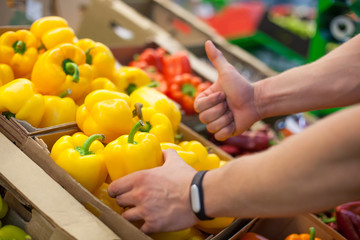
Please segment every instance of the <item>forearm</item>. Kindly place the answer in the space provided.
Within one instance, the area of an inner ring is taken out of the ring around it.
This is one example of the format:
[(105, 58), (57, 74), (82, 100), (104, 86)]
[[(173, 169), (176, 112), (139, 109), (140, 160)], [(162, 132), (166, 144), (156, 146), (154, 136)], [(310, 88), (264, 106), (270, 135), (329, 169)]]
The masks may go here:
[(293, 136), (264, 152), (239, 158), (216, 170), (208, 172), (204, 178), (205, 210), (209, 216), (270, 217), (288, 216), (300, 213), (318, 211), (328, 209), (344, 202), (360, 199), (360, 152), (359, 148), (360, 136), (360, 126), (358, 122), (360, 115), (360, 105), (329, 117), (309, 127), (303, 132)]
[(254, 84), (255, 94), (255, 99), (258, 111), (262, 118), (299, 112), (336, 107), (346, 106), (360, 102), (360, 97), (359, 93), (360, 89), (360, 34), (317, 61), (313, 63), (294, 68)]

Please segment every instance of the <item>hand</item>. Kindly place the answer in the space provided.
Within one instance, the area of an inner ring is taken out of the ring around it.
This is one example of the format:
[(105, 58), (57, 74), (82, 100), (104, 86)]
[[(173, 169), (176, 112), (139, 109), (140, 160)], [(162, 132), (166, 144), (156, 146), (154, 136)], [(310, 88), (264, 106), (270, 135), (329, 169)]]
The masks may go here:
[(163, 151), (165, 162), (163, 166), (147, 170), (137, 171), (114, 181), (109, 185), (108, 192), (111, 197), (115, 197), (118, 204), (123, 207), (131, 207), (123, 213), (123, 217), (129, 221), (133, 221), (144, 220), (144, 224), (141, 226), (141, 230), (146, 233), (171, 231), (182, 230), (195, 224), (198, 220), (191, 209), (189, 196), (191, 180), (197, 171), (185, 163), (173, 149)]
[(240, 134), (246, 130), (260, 118), (255, 105), (254, 88), (251, 83), (241, 76), (237, 70), (232, 65), (228, 63), (221, 52), (216, 48), (212, 42), (208, 40), (205, 44), (205, 47), (208, 57), (218, 72), (218, 80), (209, 88), (200, 94), (196, 99), (194, 105), (195, 109), (199, 114), (200, 121), (206, 124), (209, 132), (214, 133), (215, 138), (219, 140), (224, 140), (232, 136)]

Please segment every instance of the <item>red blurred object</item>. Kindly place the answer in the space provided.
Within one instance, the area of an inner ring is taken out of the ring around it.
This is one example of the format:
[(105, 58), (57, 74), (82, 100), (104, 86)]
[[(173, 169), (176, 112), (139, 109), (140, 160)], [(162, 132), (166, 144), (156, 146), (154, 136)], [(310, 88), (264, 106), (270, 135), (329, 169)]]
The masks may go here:
[(236, 38), (240, 36), (250, 36), (254, 34), (257, 30), (258, 25), (266, 9), (264, 8), (266, 7), (264, 3), (260, 1), (254, 2), (235, 3), (227, 5), (223, 10), (216, 13), (210, 18), (202, 18), (206, 23), (212, 27), (221, 35), (226, 38)]

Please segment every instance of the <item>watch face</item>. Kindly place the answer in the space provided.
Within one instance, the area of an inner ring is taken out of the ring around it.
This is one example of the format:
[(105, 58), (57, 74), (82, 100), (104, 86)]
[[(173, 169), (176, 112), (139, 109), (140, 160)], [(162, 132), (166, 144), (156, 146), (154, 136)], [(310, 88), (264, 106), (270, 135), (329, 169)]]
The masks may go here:
[(199, 187), (198, 189), (197, 185), (193, 184), (190, 188), (190, 197), (192, 210), (196, 213), (200, 212), (201, 206), (200, 200)]

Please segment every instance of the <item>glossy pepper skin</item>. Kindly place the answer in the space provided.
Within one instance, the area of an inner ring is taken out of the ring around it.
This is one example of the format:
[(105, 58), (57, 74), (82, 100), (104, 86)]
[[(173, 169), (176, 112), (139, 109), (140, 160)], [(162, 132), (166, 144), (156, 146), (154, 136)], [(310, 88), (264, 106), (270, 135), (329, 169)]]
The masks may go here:
[(76, 118), (77, 125), (86, 135), (90, 135), (100, 133), (105, 135), (105, 143), (108, 143), (114, 140), (120, 136), (129, 133), (133, 125), (132, 111), (129, 105), (130, 103), (129, 96), (123, 93), (106, 90), (96, 90), (88, 94), (83, 104), (77, 109)]
[(163, 159), (159, 141), (155, 135), (149, 133), (137, 132), (143, 123), (140, 121), (134, 125), (134, 126), (129, 134), (121, 136), (115, 140), (106, 145), (104, 152), (105, 163), (111, 179), (113, 181), (130, 173), (141, 170), (148, 169), (160, 166), (163, 164)]
[[(1, 197), (1, 196), (0, 194), (0, 219), (2, 219), (7, 214), (8, 210), (8, 205), (6, 201)], [(1, 223), (0, 226), (1, 228)]]
[(59, 96), (66, 93), (76, 101), (84, 97), (84, 95), (88, 92), (92, 78), (92, 70), (90, 65), (86, 64), (85, 52), (75, 45), (64, 43), (53, 49), (47, 51), (39, 57), (33, 68), (31, 79), (39, 92), (45, 95), (54, 95)]
[(90, 86), (90, 92), (97, 90), (104, 89), (112, 91), (119, 91), (119, 90), (113, 82), (109, 79), (105, 77), (99, 77), (92, 80)]
[(104, 183), (107, 176), (107, 172), (104, 160), (102, 155), (102, 151), (104, 148), (103, 144), (96, 139), (104, 140), (104, 136), (100, 134), (96, 134), (89, 137), (79, 131), (71, 136), (67, 135), (63, 136), (57, 140), (52, 148), (50, 155), (57, 165), (58, 165), (71, 175), (76, 180), (89, 191), (93, 192), (97, 189)]
[(8, 83), (0, 87), (0, 112), (4, 113), (7, 112), (12, 114), (15, 118), (26, 121), (34, 127), (38, 127), (45, 111), (45, 103), (44, 98), (42, 95), (35, 93), (33, 83), (27, 79), (23, 78), (19, 78)]
[(32, 71), (34, 65), (38, 57), (38, 53), (37, 48), (39, 43), (35, 36), (31, 32), (27, 30), (19, 30), (15, 32), (13, 31), (8, 31), (1, 35), (0, 40), (0, 63), (4, 63), (9, 65), (12, 69), (16, 78), (29, 77)]
[(201, 78), (189, 73), (174, 76), (173, 80), (170, 85), (169, 90), (169, 97), (179, 103), (186, 114), (195, 114), (194, 103), (195, 99), (200, 92), (211, 86), (212, 82), (203, 82)]
[(195, 169), (199, 171), (202, 170), (209, 170), (214, 169), (220, 167), (220, 159), (216, 156), (213, 155), (215, 154), (208, 154), (207, 150), (204, 145), (202, 145), (199, 141), (193, 140), (191, 141), (184, 141), (179, 143), (179, 146), (183, 147), (185, 150), (194, 152), (197, 155), (199, 159), (199, 163), (198, 165)]
[(13, 71), (9, 65), (5, 64), (0, 64), (0, 86), (1, 86), (13, 80), (14, 80), (14, 75)]
[(39, 122), (39, 127), (42, 128), (53, 126), (57, 125), (71, 122), (75, 122), (77, 106), (73, 99), (67, 97), (61, 98), (63, 97), (46, 95), (43, 96), (45, 105), (44, 113), (40, 123)]
[(173, 143), (160, 143), (161, 147), (162, 150), (173, 149), (178, 153), (178, 154), (187, 164), (196, 169), (199, 165), (200, 164), (198, 156), (194, 152), (185, 150), (185, 149), (178, 145)]
[(73, 29), (69, 27), (67, 21), (63, 18), (56, 16), (47, 16), (41, 18), (37, 20), (31, 25), (30, 30), (42, 44), (42, 47), (46, 50), (52, 49), (52, 48), (56, 47), (61, 44), (66, 43), (74, 44), (77, 40), (74, 33)]
[(149, 77), (146, 73), (146, 72), (139, 68), (135, 67), (127, 66), (123, 66), (115, 71), (114, 82), (121, 92), (124, 92), (130, 95), (133, 91), (140, 87), (145, 86), (151, 83), (151, 79)]
[(153, 108), (157, 112), (161, 113), (167, 116), (170, 120), (172, 124), (174, 131), (176, 132), (179, 126), (181, 119), (181, 115), (180, 110), (174, 102), (165, 95), (155, 89), (145, 86), (144, 86), (137, 89), (131, 93), (130, 98), (131, 106), (133, 110), (135, 103), (142, 103), (144, 108)]
[(171, 123), (167, 116), (161, 113), (157, 113), (154, 109), (150, 108), (142, 108), (142, 104), (141, 103), (137, 103), (135, 104), (135, 108), (132, 114), (136, 113), (136, 117), (134, 117), (134, 121), (142, 120), (144, 122), (145, 126), (141, 127), (139, 130), (143, 132), (148, 132), (154, 134), (158, 139), (161, 144), (163, 142), (174, 143), (174, 131), (172, 127)]
[(310, 227), (309, 230), (310, 233), (292, 234), (288, 235), (285, 239), (286, 240), (322, 240), (319, 238), (315, 237), (315, 229), (314, 227)]
[(105, 182), (98, 188), (93, 192), (94, 196), (96, 197), (102, 202), (106, 205), (108, 206), (116, 212), (120, 214), (124, 213), (124, 209), (118, 205), (115, 198), (111, 198), (108, 193), (107, 191), (108, 187), (109, 184)]
[(359, 240), (360, 238), (360, 201), (353, 201), (355, 202), (351, 202), (345, 203), (340, 205), (335, 208), (336, 219), (337, 229), (346, 239), (353, 240)]
[(93, 78), (104, 77), (109, 78), (107, 79), (112, 79), (114, 74), (115, 68), (115, 59), (110, 49), (105, 45), (99, 42), (96, 42), (90, 39), (86, 38), (85, 39), (81, 39), (75, 44), (79, 47), (85, 52), (86, 56), (86, 63), (92, 67), (93, 71)]
[(221, 231), (227, 227), (233, 222), (235, 218), (233, 217), (217, 217), (213, 219), (205, 221), (200, 221), (195, 225), (196, 227), (204, 232), (211, 234), (217, 234)]
[(33, 238), (25, 232), (25, 231), (18, 227), (14, 225), (6, 225), (1, 228), (0, 229), (0, 239), (5, 240), (30, 240)]

